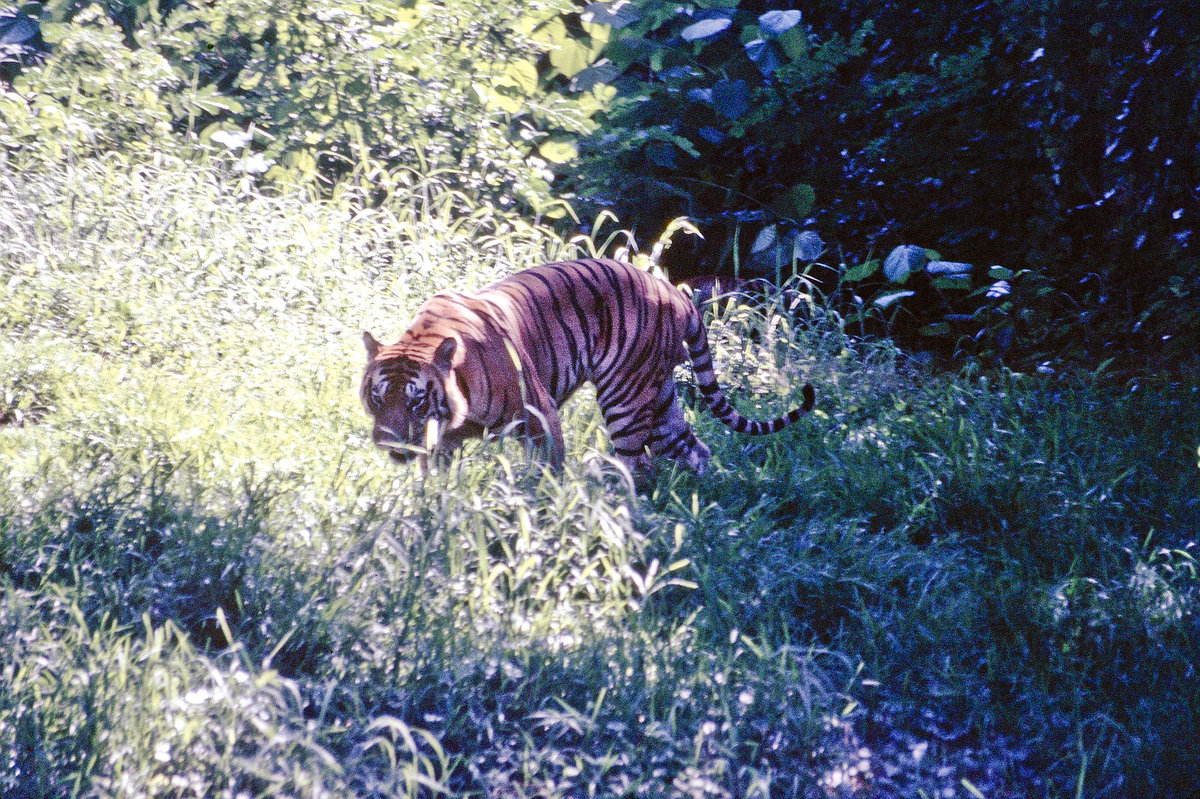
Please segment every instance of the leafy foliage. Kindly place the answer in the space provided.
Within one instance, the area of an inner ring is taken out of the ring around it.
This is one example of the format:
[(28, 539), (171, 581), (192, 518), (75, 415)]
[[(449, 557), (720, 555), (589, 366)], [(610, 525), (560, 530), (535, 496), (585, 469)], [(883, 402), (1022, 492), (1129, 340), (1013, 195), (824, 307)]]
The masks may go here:
[(574, 136), (593, 127), (590, 118), (611, 93), (601, 85), (571, 92), (568, 81), (592, 60), (607, 38), (607, 26), (563, 21), (574, 7), (570, 0), (546, 0), (503, 9), (475, 0), (445, 3), (366, 0), (319, 9), (297, 0), (239, 0), (214, 5), (110, 3), (106, 11), (123, 25), (118, 29), (98, 7), (72, 3), (48, 3), (43, 15), (53, 54), (44, 67), (28, 68), (14, 86), (18, 94), (4, 94), (5, 124), (0, 142), (12, 153), (43, 148), (50, 159), (86, 143), (88, 152), (144, 146), (160, 139), (168, 125), (190, 142), (232, 153), (246, 172), (276, 183), (296, 183), (320, 190), (338, 182), (375, 190), (377, 203), (396, 187), (396, 173), (417, 167), (427, 174), (445, 168), (473, 195), (562, 215), (549, 198), (550, 165), (574, 157)]
[[(618, 95), (603, 118), (602, 129), (583, 147), (582, 177), (573, 185), (586, 197), (617, 206), (618, 214), (655, 233), (664, 219), (686, 214), (710, 227), (725, 215), (740, 221), (804, 220), (813, 212), (816, 195), (803, 167), (810, 157), (805, 145), (825, 127), (820, 115), (840, 113), (827, 104), (812, 103), (851, 57), (864, 55), (864, 41), (872, 29), (868, 22), (848, 36), (835, 35), (822, 43), (800, 23), (800, 11), (754, 11), (752, 4), (717, 3), (688, 6), (663, 2), (641, 2), (622, 19), (603, 55)], [(785, 150), (790, 163), (781, 169)], [(637, 202), (639, 213), (627, 213)]]
[(46, 25), (45, 34), (54, 56), (14, 77), (11, 91), (0, 92), (0, 152), (7, 155), (24, 154), (31, 161), (57, 162), (71, 155), (96, 155), (114, 151), (134, 151), (161, 146), (170, 133), (173, 116), (165, 98), (182, 87), (182, 81), (163, 57), (151, 50), (126, 48), (120, 30), (94, 6), (79, 13), (71, 25)]
[(592, 94), (572, 100), (550, 89), (548, 75), (539, 74), (539, 60), (545, 53), (568, 73), (577, 66), (560, 54), (579, 55), (560, 18), (571, 3), (541, 2), (497, 10), (494, 5), (470, 0), (448, 3), (360, 2), (310, 13), (310, 4), (288, 0), (243, 0), (173, 13), (160, 43), (175, 62), (195, 70), (196, 84), (214, 97), (236, 99), (241, 108), (200, 108), (205, 140), (219, 129), (251, 130), (258, 150), (277, 167), (269, 179), (284, 167), (331, 178), (353, 171), (358, 179), (388, 183), (386, 168), (423, 162), (426, 170), (450, 167), (466, 179), (464, 190), (530, 202), (547, 200), (546, 163), (567, 157), (554, 145), (585, 127), (597, 100)]
[[(601, 129), (583, 144), (579, 171), (564, 171), (564, 185), (651, 232), (681, 213), (695, 219), (708, 238), (704, 246), (668, 252), (668, 263), (678, 275), (753, 267), (747, 249), (760, 229), (773, 225), (814, 228), (846, 253), (843, 273), (903, 244), (934, 248), (954, 261), (977, 265), (971, 288), (987, 292), (990, 266), (1036, 275), (1039, 287), (1052, 286), (1029, 311), (1051, 321), (1034, 339), (1049, 349), (1098, 329), (1121, 339), (1151, 329), (1181, 338), (1179, 356), (1190, 346), (1200, 281), (1192, 194), (1200, 181), (1195, 135), (1200, 118), (1200, 61), (1191, 4), (1169, 0), (1154, 3), (994, 2), (956, 9), (909, 2), (813, 2), (791, 8), (757, 2), (676, 2), (642, 0), (623, 6), (623, 23), (603, 52), (619, 96), (601, 117)], [(927, 291), (906, 302), (895, 332), (910, 332), (977, 309)], [(876, 283), (855, 288), (864, 297), (894, 288)]]
[(0, 80), (10, 82), (25, 64), (35, 63), (45, 55), (46, 46), (36, 19), (18, 9), (2, 9), (0, 13)]

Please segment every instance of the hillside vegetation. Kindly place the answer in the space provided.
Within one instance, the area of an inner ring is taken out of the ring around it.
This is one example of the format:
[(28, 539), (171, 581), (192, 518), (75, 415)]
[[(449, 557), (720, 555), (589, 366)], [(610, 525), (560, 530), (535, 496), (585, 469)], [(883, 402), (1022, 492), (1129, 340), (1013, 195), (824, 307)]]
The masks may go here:
[[(588, 389), (567, 404), (565, 467), (549, 470), (514, 439), (477, 442), (427, 477), (374, 449), (356, 391), (364, 360), (361, 331), (394, 341), (428, 295), (448, 287), (467, 290), (544, 261), (623, 251), (644, 267), (657, 242), (607, 213), (578, 224), (552, 190), (550, 163), (574, 164), (575, 143), (623, 107), (603, 81), (578, 82), (625, 28), (693, 56), (749, 57), (713, 32), (682, 48), (677, 12), (649, 0), (638, 7), (667, 16), (605, 23), (570, 3), (368, 2), (338, 5), (252, 0), (190, 5), (134, 2), (25, 4), (21, 24), (47, 38), (0, 52), (0, 587), (0, 797), (466, 796), (471, 797), (1191, 797), (1200, 792), (1200, 576), (1200, 384), (1185, 322), (1195, 315), (1186, 236), (1151, 293), (1157, 347), (1129, 339), (1076, 301), (1054, 278), (1057, 261), (993, 274), (971, 294), (987, 336), (966, 336), (952, 367), (886, 338), (917, 291), (883, 305), (859, 295), (867, 267), (833, 249), (789, 257), (783, 284), (707, 306), (717, 376), (744, 414), (766, 419), (798, 404), (805, 381), (817, 387), (817, 409), (787, 431), (754, 440), (729, 433), (684, 389), (688, 417), (715, 457), (703, 479), (666, 467), (640, 492), (615, 461)], [(736, 3), (682, 4), (697, 21), (786, 33), (800, 24)], [(916, 246), (873, 260), (875, 273), (922, 280), (930, 253)], [(667, 256), (689, 251), (688, 224), (678, 223)], [(1006, 328), (1025, 340), (1023, 357), (1002, 345)], [(635, 53), (621, 91), (639, 91)], [(1090, 344), (1053, 358), (1062, 339)]]

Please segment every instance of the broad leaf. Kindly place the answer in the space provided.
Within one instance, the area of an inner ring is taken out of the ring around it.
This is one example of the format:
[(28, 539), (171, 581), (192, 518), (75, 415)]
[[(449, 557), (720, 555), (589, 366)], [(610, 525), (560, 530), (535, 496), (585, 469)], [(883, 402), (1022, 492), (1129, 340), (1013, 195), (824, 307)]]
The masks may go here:
[(749, 91), (746, 81), (740, 79), (733, 81), (722, 80), (716, 83), (712, 90), (712, 101), (715, 111), (732, 120), (736, 120), (748, 112), (750, 108), (750, 100)]
[(206, 128), (202, 133), (200, 137), (202, 141), (206, 138), (231, 150), (239, 150), (250, 144), (253, 139), (253, 134), (234, 128), (230, 128), (226, 123), (217, 123)]
[(913, 245), (902, 245), (895, 248), (886, 258), (883, 267), (885, 275), (890, 282), (897, 283), (904, 283), (910, 275), (922, 269), (928, 261), (928, 257), (924, 249)]
[(772, 36), (778, 36), (796, 26), (801, 21), (801, 12), (797, 10), (774, 10), (761, 15), (758, 19), (759, 26), (765, 35)]
[(571, 81), (570, 90), (574, 92), (591, 91), (596, 85), (612, 83), (620, 74), (620, 69), (614, 64), (603, 61), (587, 68), (577, 73)]
[(797, 260), (809, 262), (814, 261), (820, 256), (824, 249), (825, 245), (819, 234), (814, 231), (801, 231), (796, 238), (793, 247), (794, 254)]
[(685, 41), (690, 42), (710, 38), (721, 33), (730, 27), (732, 23), (731, 19), (724, 17), (719, 17), (699, 21), (687, 26), (679, 34)]
[(771, 225), (762, 229), (756, 237), (751, 247), (751, 253), (754, 254), (762, 252), (774, 246), (778, 238), (776, 225)]
[(915, 295), (916, 292), (911, 290), (901, 290), (884, 294), (877, 297), (873, 300), (872, 304), (881, 309), (885, 309), (891, 305), (898, 301)]
[(587, 68), (595, 58), (599, 51), (604, 46), (602, 41), (599, 47), (586, 44), (576, 39), (568, 39), (559, 43), (557, 48), (550, 51), (549, 60), (564, 76), (570, 78)]
[(497, 85), (506, 85), (515, 86), (523, 92), (530, 95), (534, 94), (538, 85), (538, 75), (536, 65), (528, 61), (517, 61), (508, 65), (503, 73), (496, 80)]
[(541, 156), (551, 163), (560, 164), (574, 159), (577, 155), (577, 149), (573, 137), (563, 136), (553, 136), (539, 144), (538, 151)]
[(846, 268), (842, 274), (842, 279), (847, 282), (856, 282), (867, 279), (879, 270), (881, 263), (878, 259), (870, 259), (859, 265)]
[(932, 260), (926, 264), (925, 271), (931, 277), (933, 288), (948, 290), (965, 290), (971, 288), (972, 265), (967, 263)]
[(949, 277), (964, 276), (969, 277), (973, 268), (971, 264), (959, 262), (932, 260), (925, 265), (925, 269), (928, 274), (935, 277)]
[(586, 6), (580, 18), (585, 22), (609, 25), (615, 29), (627, 26), (641, 19), (641, 14), (631, 0), (617, 0), (613, 2), (595, 2)]
[(758, 68), (763, 75), (770, 76), (782, 66), (782, 62), (773, 45), (763, 39), (757, 39), (744, 44), (746, 55)]
[(996, 281), (990, 285), (986, 291), (986, 297), (990, 299), (997, 299), (1011, 294), (1011, 284), (1006, 280), (1001, 279)]
[(780, 216), (784, 218), (800, 221), (810, 213), (815, 203), (815, 189), (810, 185), (801, 183), (793, 186), (778, 196), (772, 205), (772, 209)]
[(774, 39), (775, 43), (791, 61), (797, 61), (807, 56), (811, 45), (806, 31), (801, 27), (795, 27)]
[(971, 288), (970, 274), (959, 274), (936, 277), (931, 280), (931, 284), (934, 288), (944, 290), (967, 290)]
[(645, 149), (645, 154), (648, 159), (656, 165), (665, 169), (673, 169), (677, 168), (676, 156), (676, 149), (672, 145), (665, 142), (651, 142)]

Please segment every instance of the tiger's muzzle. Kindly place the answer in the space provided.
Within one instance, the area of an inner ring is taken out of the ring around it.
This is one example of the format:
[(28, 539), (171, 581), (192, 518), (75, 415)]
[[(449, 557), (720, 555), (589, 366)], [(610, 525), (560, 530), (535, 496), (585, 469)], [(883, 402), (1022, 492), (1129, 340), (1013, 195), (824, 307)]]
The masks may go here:
[(415, 440), (417, 436), (406, 438), (390, 427), (380, 424), (375, 425), (372, 437), (376, 446), (388, 452), (389, 457), (396, 462), (404, 463), (417, 456), (424, 456), (437, 449), (440, 440), (441, 424), (436, 418), (428, 418), (423, 426), (419, 444)]

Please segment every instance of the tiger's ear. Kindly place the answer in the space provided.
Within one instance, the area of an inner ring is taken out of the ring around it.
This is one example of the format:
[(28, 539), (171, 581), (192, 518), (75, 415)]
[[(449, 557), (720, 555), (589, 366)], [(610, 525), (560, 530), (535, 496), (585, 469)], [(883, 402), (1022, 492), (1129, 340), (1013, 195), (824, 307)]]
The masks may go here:
[(448, 337), (439, 345), (433, 356), (433, 364), (438, 371), (445, 374), (451, 370), (454, 355), (457, 348), (457, 343), (454, 338)]
[(367, 353), (369, 361), (374, 361), (377, 353), (381, 345), (368, 331), (363, 331), (363, 340)]

